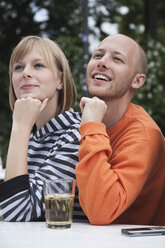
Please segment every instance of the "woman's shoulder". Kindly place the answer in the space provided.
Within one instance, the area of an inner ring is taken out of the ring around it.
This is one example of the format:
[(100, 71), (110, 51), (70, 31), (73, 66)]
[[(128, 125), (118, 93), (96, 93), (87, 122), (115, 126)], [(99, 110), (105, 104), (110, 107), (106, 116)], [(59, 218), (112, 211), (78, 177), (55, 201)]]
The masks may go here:
[(81, 114), (82, 113), (76, 112), (72, 109), (69, 110), (64, 112), (60, 114), (54, 118), (54, 121), (58, 121), (56, 122), (61, 123), (61, 126), (62, 124), (64, 128), (68, 128), (66, 127), (72, 126), (79, 127), (81, 122)]

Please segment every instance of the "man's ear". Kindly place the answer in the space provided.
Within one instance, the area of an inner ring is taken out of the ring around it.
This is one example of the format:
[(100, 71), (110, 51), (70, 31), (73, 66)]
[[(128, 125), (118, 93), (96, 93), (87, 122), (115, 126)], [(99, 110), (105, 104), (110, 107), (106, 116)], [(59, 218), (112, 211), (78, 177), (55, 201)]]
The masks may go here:
[(140, 73), (136, 74), (133, 80), (131, 85), (132, 89), (137, 89), (141, 88), (144, 84), (146, 79), (146, 75), (144, 74), (138, 74)]

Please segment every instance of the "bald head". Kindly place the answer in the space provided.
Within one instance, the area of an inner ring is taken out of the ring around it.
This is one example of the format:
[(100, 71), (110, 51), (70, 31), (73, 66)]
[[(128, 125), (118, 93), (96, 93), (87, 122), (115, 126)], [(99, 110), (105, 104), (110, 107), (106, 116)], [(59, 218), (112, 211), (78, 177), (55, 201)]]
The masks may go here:
[(138, 73), (142, 73), (146, 74), (147, 70), (147, 57), (143, 49), (136, 41), (129, 37), (125, 35), (121, 34), (115, 34), (113, 35), (108, 36), (103, 40), (101, 41), (100, 45), (101, 45), (103, 41), (107, 39), (110, 43), (111, 40), (115, 40), (116, 42), (120, 42), (120, 43), (124, 49), (125, 46), (127, 49), (129, 48), (130, 53), (129, 53), (132, 57), (133, 62), (134, 60), (135, 66), (135, 72)]

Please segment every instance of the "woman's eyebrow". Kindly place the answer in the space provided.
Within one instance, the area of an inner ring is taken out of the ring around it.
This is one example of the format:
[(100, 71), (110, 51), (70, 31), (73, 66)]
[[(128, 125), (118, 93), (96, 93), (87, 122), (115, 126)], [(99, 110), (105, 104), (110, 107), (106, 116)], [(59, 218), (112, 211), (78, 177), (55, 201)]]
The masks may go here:
[[(41, 61), (45, 61), (45, 59), (41, 58), (35, 58), (31, 60), (33, 61), (31, 62)], [(23, 60), (19, 60), (14, 63), (24, 63), (24, 61)]]

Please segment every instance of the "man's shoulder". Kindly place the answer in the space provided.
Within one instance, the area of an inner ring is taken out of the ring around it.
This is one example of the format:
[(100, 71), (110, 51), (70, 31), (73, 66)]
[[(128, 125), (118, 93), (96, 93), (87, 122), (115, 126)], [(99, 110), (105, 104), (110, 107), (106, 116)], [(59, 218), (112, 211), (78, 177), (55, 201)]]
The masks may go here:
[(144, 132), (148, 137), (148, 135), (151, 136), (155, 133), (161, 133), (161, 131), (157, 124), (149, 114), (143, 107), (131, 103), (123, 119), (125, 119), (123, 123), (126, 127), (125, 128), (131, 129), (138, 133), (138, 132), (142, 133)]
[(127, 111), (125, 116), (126, 118), (135, 122), (138, 122), (142, 124), (142, 125), (146, 124), (144, 125), (157, 127), (157, 124), (156, 123), (147, 111), (142, 107), (138, 105), (136, 105), (132, 103), (131, 103)]
[(109, 135), (110, 134), (116, 133), (118, 135), (119, 133), (121, 137), (121, 135), (126, 135), (132, 134), (133, 136), (142, 137), (152, 136), (153, 133), (160, 134), (161, 134), (161, 130), (160, 129), (156, 123), (152, 118), (147, 112), (145, 109), (140, 106), (131, 103), (128, 108), (125, 114), (121, 120), (113, 127), (108, 130)]

